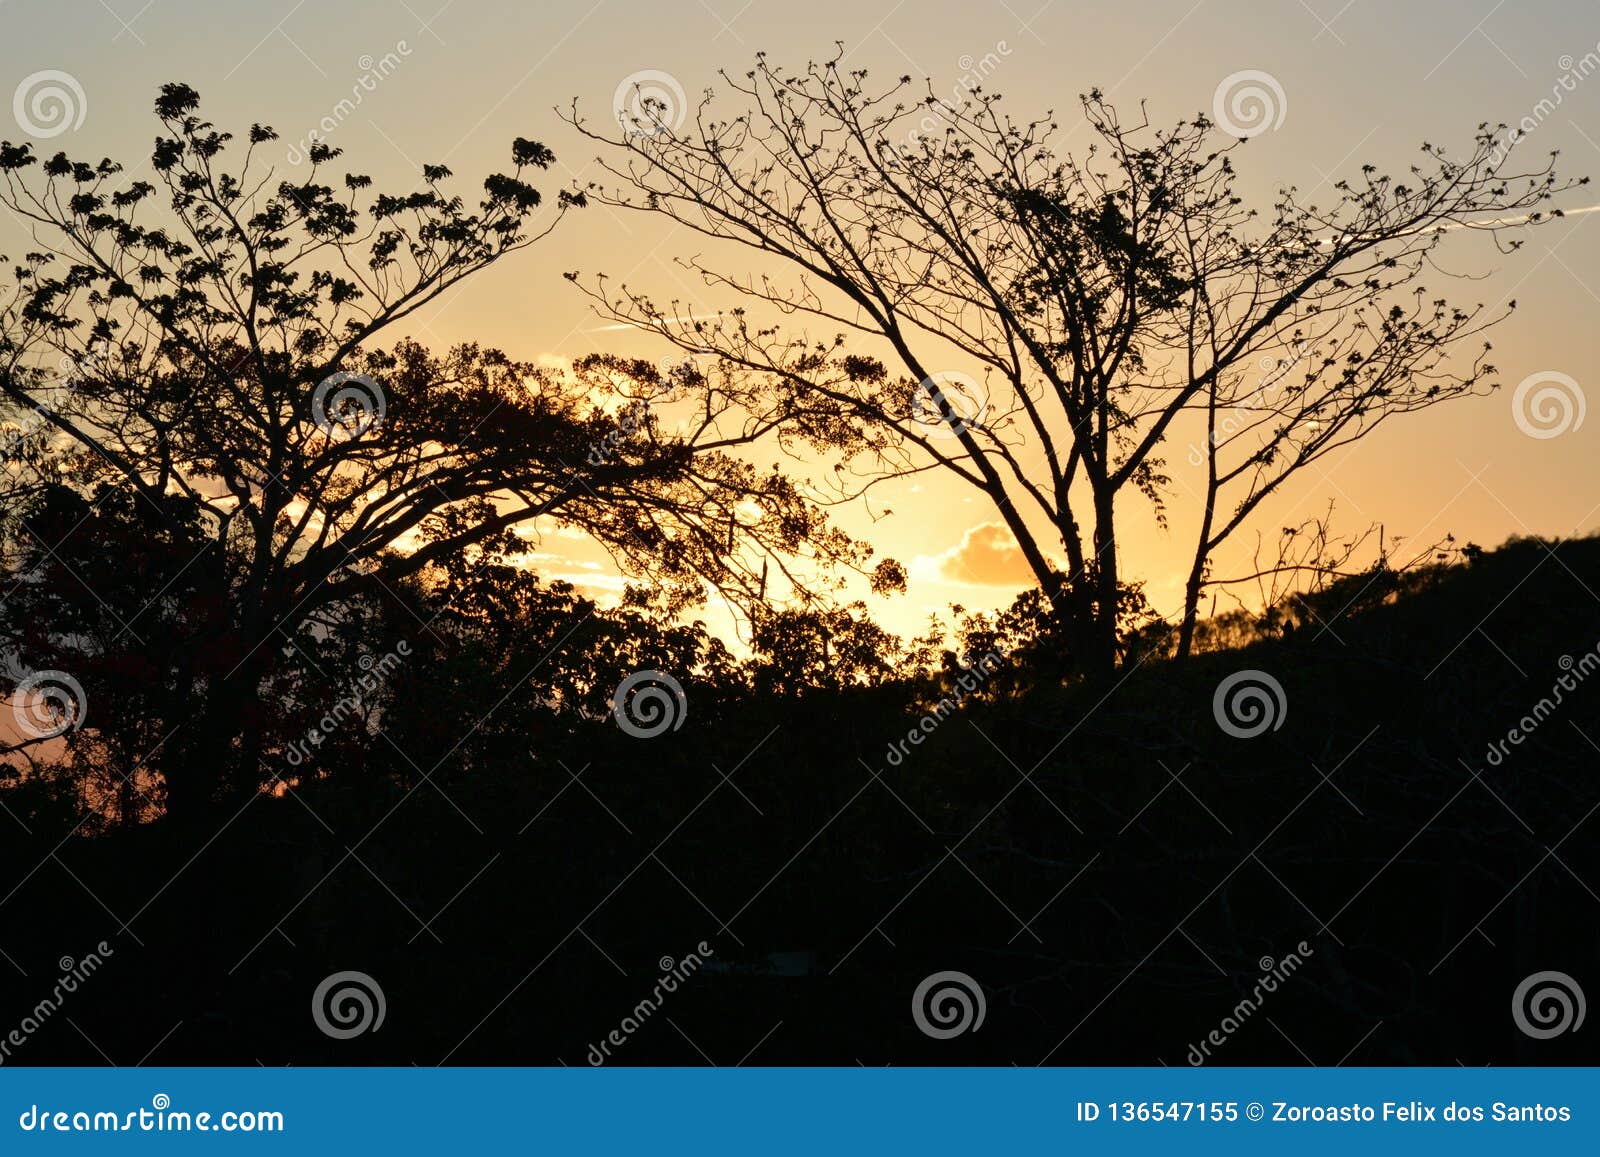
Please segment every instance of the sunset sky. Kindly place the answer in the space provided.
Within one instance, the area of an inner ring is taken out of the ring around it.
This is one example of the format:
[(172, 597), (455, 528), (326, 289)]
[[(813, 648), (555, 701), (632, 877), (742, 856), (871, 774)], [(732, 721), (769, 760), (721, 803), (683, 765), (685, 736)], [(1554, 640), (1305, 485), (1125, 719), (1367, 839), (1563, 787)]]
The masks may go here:
[[(254, 120), (276, 127), (286, 174), (291, 152), (387, 54), (398, 61), (326, 139), (346, 152), (339, 165), (371, 174), (379, 187), (405, 187), (422, 162), (447, 162), (466, 188), (505, 163), (513, 136), (550, 144), (560, 161), (539, 183), (544, 192), (594, 176), (593, 149), (555, 115), (576, 97), (582, 113), (608, 123), (619, 83), (646, 69), (669, 74), (694, 98), (722, 68), (743, 71), (757, 50), (796, 66), (844, 41), (851, 62), (886, 80), (907, 72), (948, 93), (977, 70), (1020, 116), (1056, 109), (1069, 129), (1079, 120), (1076, 95), (1097, 85), (1130, 110), (1143, 100), (1157, 124), (1210, 110), (1220, 81), (1245, 69), (1269, 73), (1283, 89), (1282, 124), (1251, 139), (1237, 156), (1243, 190), (1266, 208), (1278, 184), (1297, 184), (1307, 197), (1367, 163), (1403, 172), (1424, 140), (1467, 152), (1477, 122), (1533, 120), (1525, 160), (1559, 148), (1566, 172), (1600, 174), (1600, 70), (1600, 10), (1591, 2), (1304, 0), (1269, 5), (1232, 0), (1089, 4), (1074, 0), (984, 2), (695, 0), (663, 5), (614, 0), (517, 4), (494, 0), (250, 0), (70, 0), (77, 17), (62, 20), (62, 0), (0, 0), (0, 97), (44, 69), (72, 75), (84, 90), (83, 124), (36, 146), (140, 163), (156, 130), (149, 106), (161, 82), (183, 79), (201, 92), (207, 117), (241, 133)], [(1342, 530), (1375, 522), (1420, 544), (1449, 533), (1490, 546), (1513, 534), (1567, 535), (1600, 527), (1599, 414), (1552, 438), (1529, 437), (1512, 418), (1512, 389), (1531, 374), (1560, 372), (1593, 393), (1600, 373), (1600, 214), (1580, 214), (1533, 232), (1521, 253), (1498, 255), (1487, 235), (1459, 234), (1440, 253), (1444, 270), (1493, 274), (1476, 284), (1431, 277), (1425, 283), (1467, 303), (1518, 299), (1518, 313), (1494, 334), (1501, 392), (1394, 422), (1323, 469), (1308, 470), (1256, 523), (1270, 533), (1336, 502)], [(570, 358), (601, 349), (659, 357), (668, 349), (605, 324), (561, 274), (604, 272), (654, 296), (708, 309), (717, 305), (672, 262), (703, 247), (660, 221), (593, 207), (568, 219), (551, 239), (492, 268), (426, 311), (415, 336), (438, 346), (470, 338), (527, 358)], [(926, 476), (888, 490), (874, 504), (896, 512), (873, 523), (866, 510), (841, 511), (840, 523), (911, 567), (910, 594), (872, 603), (875, 616), (907, 632), (952, 601), (980, 607), (1006, 603), (1029, 577), (985, 502), (953, 481)], [(1182, 517), (1167, 534), (1137, 515), (1127, 520), (1128, 572), (1144, 579), (1158, 611), (1177, 610), (1189, 543)], [(615, 588), (602, 554), (581, 539), (550, 533), (536, 562), (542, 572), (581, 581), (592, 594)], [(0, 251), (16, 257), (26, 244), (15, 220), (0, 220)], [(1180, 496), (1188, 468), (1180, 445), (1168, 453)], [(23, 140), (10, 107), (0, 114), (0, 138)], [(1566, 207), (1600, 203), (1593, 185)]]

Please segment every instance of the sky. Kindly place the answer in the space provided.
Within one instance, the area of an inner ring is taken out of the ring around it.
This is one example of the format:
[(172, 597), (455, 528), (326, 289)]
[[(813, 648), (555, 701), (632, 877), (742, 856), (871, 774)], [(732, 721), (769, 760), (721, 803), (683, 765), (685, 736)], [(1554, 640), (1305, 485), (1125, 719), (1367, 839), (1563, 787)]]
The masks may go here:
[[(1163, 0), (1092, 5), (1078, 0), (972, 0), (962, 3), (879, 0), (685, 0), (673, 4), (615, 0), (318, 0), (0, 0), (0, 138), (22, 140), (27, 99), (54, 71), (69, 76), (70, 123), (39, 145), (134, 163), (146, 158), (156, 127), (149, 108), (160, 83), (181, 79), (200, 91), (206, 116), (239, 132), (256, 120), (276, 127), (286, 174), (308, 135), (331, 117), (343, 164), (404, 189), (424, 162), (447, 162), (464, 184), (505, 166), (514, 136), (544, 141), (559, 157), (542, 189), (597, 177), (593, 147), (556, 116), (557, 105), (609, 122), (618, 89), (637, 73), (665, 73), (693, 98), (724, 69), (743, 71), (758, 51), (796, 66), (844, 44), (850, 63), (886, 80), (908, 73), (948, 92), (976, 74), (1019, 115), (1055, 109), (1070, 132), (1080, 93), (1097, 86), (1124, 108), (1144, 103), (1157, 124), (1213, 110), (1218, 90), (1243, 71), (1271, 78), (1273, 123), (1238, 154), (1242, 191), (1268, 206), (1273, 189), (1291, 183), (1310, 195), (1368, 163), (1403, 172), (1424, 140), (1467, 151), (1478, 122), (1530, 122), (1529, 154), (1557, 149), (1571, 174), (1600, 174), (1600, 8), (1590, 0), (1398, 0)], [(1372, 522), (1419, 545), (1446, 534), (1494, 546), (1512, 534), (1570, 535), (1600, 528), (1600, 414), (1578, 419), (1600, 377), (1600, 213), (1576, 215), (1533, 232), (1519, 254), (1498, 254), (1485, 235), (1452, 237), (1441, 264), (1486, 277), (1447, 288), (1466, 302), (1518, 300), (1517, 314), (1494, 334), (1502, 392), (1394, 421), (1288, 486), (1256, 523), (1270, 533), (1336, 505), (1339, 529), (1355, 532)], [(657, 298), (697, 302), (702, 290), (673, 263), (704, 246), (661, 221), (593, 207), (567, 219), (551, 238), (467, 281), (419, 317), (414, 335), (433, 345), (474, 339), (522, 358), (571, 358), (602, 349), (655, 358), (670, 352), (640, 335), (608, 329), (563, 272), (605, 273)], [(907, 634), (954, 601), (973, 608), (1005, 605), (1028, 581), (1026, 568), (984, 501), (950, 480), (927, 476), (889, 488), (873, 509), (841, 509), (838, 522), (910, 567), (910, 591), (868, 603), (883, 624)], [(1180, 513), (1168, 531), (1136, 515), (1125, 528), (1126, 572), (1142, 579), (1157, 611), (1177, 610), (1191, 530)], [(603, 555), (583, 539), (551, 529), (532, 564), (604, 596), (619, 585)], [(1533, 437), (1514, 413), (1514, 386), (1535, 375), (1560, 382), (1572, 405), (1555, 436)], [(16, 255), (24, 243), (16, 222), (0, 218), (0, 252)], [(1254, 544), (1246, 535), (1219, 562), (1225, 572)], [(1186, 483), (1180, 446), (1173, 453), (1177, 509)], [(1594, 187), (1565, 202), (1572, 209), (1600, 201)]]

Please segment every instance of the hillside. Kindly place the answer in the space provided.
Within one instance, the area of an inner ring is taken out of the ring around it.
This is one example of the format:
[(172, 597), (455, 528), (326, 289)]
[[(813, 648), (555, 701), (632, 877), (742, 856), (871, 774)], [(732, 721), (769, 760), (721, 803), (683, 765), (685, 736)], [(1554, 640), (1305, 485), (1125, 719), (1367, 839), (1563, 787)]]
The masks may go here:
[[(917, 723), (894, 687), (778, 700), (693, 701), (681, 729), (641, 741), (606, 723), (534, 734), (497, 764), (399, 783), (333, 779), (251, 803), (211, 824), (160, 823), (85, 840), (29, 824), (0, 845), (0, 878), (23, 881), (0, 905), (0, 946), (11, 961), (0, 1022), (19, 1022), (50, 989), (58, 962), (106, 942), (114, 953), (26, 1044), (28, 1063), (585, 1064), (591, 1048), (633, 1015), (607, 1063), (1184, 1064), (1215, 1029), (1208, 1064), (1564, 1064), (1600, 1060), (1593, 1030), (1541, 1041), (1518, 1030), (1509, 1005), (1523, 978), (1554, 969), (1600, 989), (1600, 595), (1600, 540), (1559, 543), (1515, 542), (1464, 565), (1332, 592), (1318, 607), (1324, 623), (1242, 649), (1124, 669), (1113, 686), (1039, 687), (999, 701), (972, 701), (894, 759), (888, 753)], [(382, 1029), (345, 1041), (319, 1033), (307, 1008), (322, 978), (345, 969), (369, 974), (387, 999)], [(944, 970), (968, 974), (984, 992), (982, 1026), (945, 1040), (920, 1032), (910, 1005), (921, 981)], [(1219, 683), (1246, 669), (1269, 674), (1283, 689), (1280, 727), (1241, 739), (1219, 727), (1213, 702)], [(641, 1018), (636, 1010), (703, 941), (703, 962)]]

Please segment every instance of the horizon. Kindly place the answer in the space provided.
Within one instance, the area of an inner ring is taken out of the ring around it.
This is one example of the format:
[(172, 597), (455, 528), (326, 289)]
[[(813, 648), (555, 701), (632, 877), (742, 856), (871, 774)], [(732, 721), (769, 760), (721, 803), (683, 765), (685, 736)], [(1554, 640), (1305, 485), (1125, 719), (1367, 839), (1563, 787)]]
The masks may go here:
[[(776, 4), (699, 4), (676, 13), (606, 0), (528, 10), (457, 0), (429, 12), (408, 3), (362, 3), (324, 12), (293, 3), (96, 5), (80, 28), (50, 20), (54, 5), (11, 0), (0, 17), (21, 32), (0, 48), (0, 81), (14, 87), (44, 64), (83, 80), (82, 124), (35, 144), (139, 164), (154, 126), (149, 107), (160, 82), (182, 80), (201, 92), (205, 117), (237, 133), (254, 120), (278, 129), (282, 174), (315, 129), (344, 154), (328, 167), (398, 183), (425, 162), (448, 163), (463, 190), (503, 162), (513, 136), (550, 144), (558, 161), (538, 183), (549, 209), (559, 188), (595, 178), (594, 148), (555, 115), (572, 100), (603, 123), (630, 76), (662, 73), (693, 101), (719, 70), (741, 71), (764, 45), (786, 66), (825, 56), (842, 40), (848, 64), (885, 80), (904, 73), (926, 78), (935, 92), (1000, 91), (1014, 116), (1055, 108), (1069, 145), (1080, 127), (1076, 95), (1099, 84), (1129, 118), (1142, 102), (1156, 125), (1221, 108), (1223, 80), (1260, 71), (1268, 123), (1235, 154), (1246, 198), (1265, 209), (1277, 184), (1297, 185), (1308, 198), (1366, 162), (1401, 173), (1421, 140), (1464, 147), (1479, 121), (1533, 125), (1518, 151), (1525, 162), (1559, 148), (1564, 173), (1600, 172), (1600, 144), (1580, 121), (1600, 111), (1600, 22), (1579, 3), (1543, 3), (1538, 23), (1488, 3), (1479, 14), (1388, 9), (1358, 1), (1319, 15), (1311, 4), (1267, 12), (1229, 3), (1143, 5), (1138, 15), (1046, 3), (1034, 16), (1003, 3), (977, 6), (809, 5), (802, 20)], [(1516, 423), (1512, 399), (1519, 382), (1565, 374), (1581, 407), (1600, 352), (1600, 335), (1585, 319), (1600, 299), (1582, 271), (1600, 268), (1600, 235), (1588, 220), (1595, 198), (1567, 197), (1563, 207), (1583, 211), (1533, 230), (1520, 253), (1499, 255), (1487, 236), (1449, 237), (1438, 255), (1443, 270), (1490, 274), (1477, 283), (1432, 275), (1424, 282), (1465, 302), (1518, 300), (1518, 311), (1491, 334), (1501, 390), (1416, 419), (1403, 416), (1293, 482), (1259, 513), (1259, 527), (1289, 526), (1335, 503), (1335, 532), (1350, 536), (1375, 523), (1416, 550), (1448, 533), (1490, 548), (1518, 534), (1554, 538), (1594, 532), (1600, 518), (1582, 483), (1600, 480), (1593, 451), (1596, 425), (1577, 412), (1559, 437), (1532, 437)], [(592, 351), (659, 359), (671, 348), (601, 318), (561, 275), (575, 269), (710, 312), (727, 304), (672, 263), (702, 248), (680, 230), (592, 203), (529, 252), (512, 256), (429, 308), (401, 330), (437, 349), (472, 340), (522, 359), (562, 364)], [(883, 597), (852, 584), (876, 621), (906, 637), (952, 605), (1002, 608), (1031, 581), (1010, 536), (960, 483), (936, 476), (894, 481), (873, 500), (835, 510), (836, 524), (908, 566), (909, 592)], [(1188, 532), (1180, 501), (1169, 533), (1133, 501), (1126, 508), (1127, 571), (1165, 615), (1180, 604)], [(547, 528), (533, 566), (606, 602), (621, 586), (611, 561), (589, 541)], [(1194, 480), (1179, 437), (1166, 453), (1175, 497)], [(1252, 535), (1240, 535), (1220, 555), (1223, 574), (1247, 564)], [(16, 255), (22, 241), (17, 221), (0, 218), (0, 252)], [(730, 634), (729, 618), (711, 606), (707, 620)], [(1359, 60), (1364, 83), (1349, 91), (1349, 67)]]

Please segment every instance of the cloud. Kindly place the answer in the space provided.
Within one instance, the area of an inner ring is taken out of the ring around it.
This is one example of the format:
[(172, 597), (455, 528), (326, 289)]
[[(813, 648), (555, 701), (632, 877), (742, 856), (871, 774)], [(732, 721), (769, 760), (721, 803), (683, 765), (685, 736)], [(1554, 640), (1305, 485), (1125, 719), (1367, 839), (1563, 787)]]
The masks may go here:
[(603, 569), (602, 564), (594, 561), (575, 559), (562, 554), (545, 551), (529, 551), (520, 553), (517, 557), (520, 561), (528, 563), (551, 563), (566, 566), (577, 566), (585, 569), (598, 571)]
[(1014, 537), (1001, 522), (979, 524), (967, 530), (959, 543), (941, 554), (916, 556), (909, 565), (913, 578), (969, 585), (988, 585), (1012, 587), (1028, 585), (1034, 577)]

